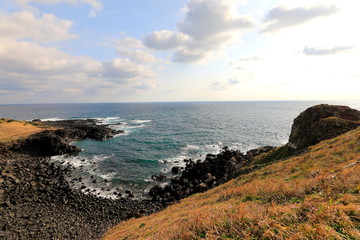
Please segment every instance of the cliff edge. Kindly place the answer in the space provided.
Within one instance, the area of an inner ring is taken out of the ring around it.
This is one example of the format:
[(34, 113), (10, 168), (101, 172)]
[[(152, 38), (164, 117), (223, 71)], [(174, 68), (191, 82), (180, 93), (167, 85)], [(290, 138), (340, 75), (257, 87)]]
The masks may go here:
[(308, 147), (316, 144), (324, 140), (330, 139), (354, 129), (360, 126), (360, 111), (346, 106), (335, 105), (321, 104), (309, 108), (302, 112), (294, 121), (289, 139), (288, 145), (292, 150), (297, 151), (302, 150)]

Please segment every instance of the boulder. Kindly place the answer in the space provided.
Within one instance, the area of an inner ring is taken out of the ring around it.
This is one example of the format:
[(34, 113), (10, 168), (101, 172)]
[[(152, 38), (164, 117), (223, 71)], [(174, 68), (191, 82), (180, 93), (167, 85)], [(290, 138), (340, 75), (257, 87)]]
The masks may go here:
[(182, 169), (178, 166), (174, 166), (173, 168), (172, 166), (171, 172), (175, 174), (179, 174), (181, 170)]
[(300, 151), (305, 149), (309, 146), (314, 145), (324, 140), (333, 138), (360, 126), (360, 111), (344, 106), (321, 104), (308, 108), (297, 117), (294, 121), (289, 139), (288, 146), (290, 148), (294, 151)]
[(246, 154), (246, 157), (249, 158), (249, 159), (259, 155), (263, 153), (267, 152), (275, 148), (272, 146), (263, 146), (255, 149), (253, 149), (249, 150)]
[(158, 174), (160, 175), (152, 175), (151, 178), (153, 181), (163, 181), (167, 179), (167, 176), (162, 174)]

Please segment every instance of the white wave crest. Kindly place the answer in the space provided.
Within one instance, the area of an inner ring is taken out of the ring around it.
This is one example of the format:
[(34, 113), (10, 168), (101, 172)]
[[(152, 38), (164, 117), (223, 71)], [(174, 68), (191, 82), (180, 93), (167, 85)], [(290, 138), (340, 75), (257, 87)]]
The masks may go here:
[(152, 120), (131, 120), (129, 121), (130, 123), (139, 124), (152, 122)]
[(196, 145), (190, 144), (180, 149), (180, 153), (175, 156), (161, 160), (159, 161), (165, 163), (168, 167), (167, 169), (163, 169), (163, 173), (168, 173), (173, 166), (178, 166), (182, 167), (186, 166), (186, 162), (184, 162), (184, 159), (203, 160), (204, 160), (207, 154), (216, 154), (220, 152), (220, 151), (223, 147), (223, 143), (219, 142), (218, 143), (202, 145)]
[(42, 121), (57, 121), (66, 120), (66, 119), (55, 117), (51, 118), (47, 118), (39, 119)]
[(72, 156), (60, 155), (51, 157), (51, 161), (59, 162), (63, 164), (64, 165), (69, 165), (75, 168), (77, 168), (91, 166), (94, 164), (100, 163), (101, 162), (111, 157), (111, 156), (103, 154), (99, 154), (101, 155), (95, 155), (84, 158), (85, 157), (76, 156)]

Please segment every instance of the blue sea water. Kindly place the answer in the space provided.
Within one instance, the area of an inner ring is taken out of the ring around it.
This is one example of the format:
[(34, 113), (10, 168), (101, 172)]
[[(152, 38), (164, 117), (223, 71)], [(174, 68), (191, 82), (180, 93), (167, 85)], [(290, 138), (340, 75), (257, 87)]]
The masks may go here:
[[(183, 165), (183, 158), (203, 159), (207, 153), (217, 153), (224, 146), (244, 152), (250, 149), (265, 145), (279, 146), (287, 142), (293, 119), (310, 106), (321, 103), (313, 101), (280, 101), (276, 102), (197, 102), (175, 103), (108, 103), (86, 104), (47, 104), (25, 105), (0, 105), (0, 117), (28, 120), (39, 118), (45, 120), (91, 118), (97, 118), (101, 124), (122, 124), (111, 126), (126, 132), (112, 139), (104, 141), (85, 140), (73, 143), (84, 150), (76, 156), (59, 156), (53, 157), (53, 161), (58, 161), (64, 164), (70, 164), (74, 169), (68, 179), (82, 177), (82, 182), (74, 181), (73, 186), (78, 189), (84, 184), (92, 194), (107, 197), (116, 197), (113, 192), (124, 192), (129, 189), (138, 197), (144, 196), (144, 192), (148, 191), (155, 183), (150, 179), (153, 174), (166, 174), (171, 175), (171, 167), (175, 165)], [(331, 104), (347, 105), (360, 110), (360, 102), (331, 102)], [(96, 177), (97, 181), (93, 182)]]

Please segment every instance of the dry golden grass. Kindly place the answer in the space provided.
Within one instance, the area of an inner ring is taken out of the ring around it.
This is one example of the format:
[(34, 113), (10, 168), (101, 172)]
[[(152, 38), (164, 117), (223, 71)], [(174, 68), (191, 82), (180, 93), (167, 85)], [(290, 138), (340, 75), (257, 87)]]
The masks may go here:
[(16, 140), (20, 138), (24, 138), (32, 134), (40, 132), (50, 128), (46, 128), (40, 124), (32, 123), (24, 121), (18, 121), (10, 119), (0, 119), (0, 142), (6, 142)]
[(173, 205), (158, 213), (137, 219), (132, 219), (116, 226), (106, 233), (102, 240), (138, 239), (161, 240), (180, 239), (184, 240), (197, 239), (291, 239), (360, 239), (360, 128), (333, 139), (328, 140), (312, 147), (310, 151), (304, 154), (281, 162), (275, 163), (255, 172), (242, 176), (212, 190), (183, 199), (180, 203)]

